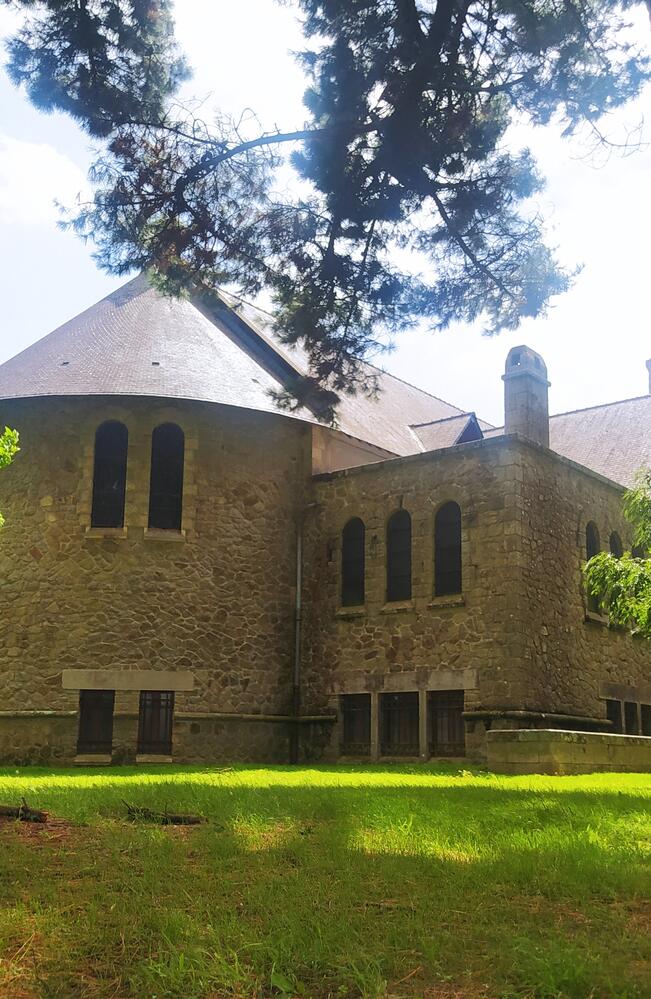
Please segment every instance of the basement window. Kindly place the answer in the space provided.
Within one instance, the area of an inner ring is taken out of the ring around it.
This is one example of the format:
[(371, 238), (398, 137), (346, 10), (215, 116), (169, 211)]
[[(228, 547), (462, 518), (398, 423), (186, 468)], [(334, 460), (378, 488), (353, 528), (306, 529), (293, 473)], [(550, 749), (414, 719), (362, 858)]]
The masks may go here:
[(464, 690), (444, 690), (442, 691), (432, 691), (428, 693), (428, 715), (430, 747), (430, 755), (435, 756), (465, 756), (465, 727), (462, 715), (464, 708)]
[(79, 721), (77, 747), (77, 755), (103, 755), (110, 754), (112, 750), (113, 723), (115, 692), (111, 690), (81, 690), (79, 697)]
[(381, 755), (386, 756), (419, 756), (419, 697), (418, 692), (406, 692), (404, 693), (384, 693), (380, 695), (380, 737)]
[(362, 756), (370, 756), (371, 744), (371, 699), (369, 693), (349, 694), (340, 696), (340, 705), (342, 724), (341, 752), (343, 755)]

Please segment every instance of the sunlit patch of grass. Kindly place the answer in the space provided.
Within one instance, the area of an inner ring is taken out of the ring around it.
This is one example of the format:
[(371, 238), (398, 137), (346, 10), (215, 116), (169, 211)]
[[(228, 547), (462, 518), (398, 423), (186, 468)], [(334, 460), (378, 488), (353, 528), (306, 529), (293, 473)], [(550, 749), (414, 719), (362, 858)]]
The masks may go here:
[[(510, 778), (452, 767), (252, 767), (0, 771), (0, 802), (18, 802), (21, 797), (69, 822), (69, 826), (27, 830), (12, 823), (0, 825), (0, 997), (41, 996), (69, 999), (171, 996), (218, 999), (281, 996), (316, 997), (535, 997), (644, 997), (649, 978), (649, 880), (650, 786), (645, 775), (595, 775), (573, 778), (535, 777)], [(207, 818), (203, 826), (171, 828), (127, 821), (124, 800), (160, 810), (191, 811)]]

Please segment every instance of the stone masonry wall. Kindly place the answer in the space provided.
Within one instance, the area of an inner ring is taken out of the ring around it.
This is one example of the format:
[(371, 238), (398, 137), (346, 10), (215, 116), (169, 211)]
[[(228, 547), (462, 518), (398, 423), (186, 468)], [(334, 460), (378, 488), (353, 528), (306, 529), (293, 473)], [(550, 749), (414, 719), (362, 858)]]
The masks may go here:
[[(186, 711), (286, 715), (291, 710), (291, 664), (294, 624), (296, 522), (310, 477), (310, 429), (291, 419), (203, 404), (122, 398), (27, 400), (1, 404), (0, 421), (20, 430), (22, 451), (0, 479), (0, 505), (7, 522), (0, 534), (0, 729), (0, 756), (12, 759), (11, 744), (23, 742), (26, 732), (39, 759), (50, 748), (53, 758), (69, 759), (76, 736), (76, 718), (53, 721), (11, 719), (8, 715), (23, 710), (77, 711), (78, 692), (61, 687), (63, 669), (191, 671), (195, 689), (177, 693), (175, 737), (183, 759), (286, 758), (287, 725), (253, 723), (253, 727), (204, 720), (193, 729), (179, 720)], [(152, 428), (168, 419), (182, 426), (186, 440), (183, 533), (146, 531), (151, 437)], [(95, 428), (105, 419), (123, 419), (129, 430), (128, 475), (125, 531), (89, 530)], [(118, 692), (116, 696), (116, 743), (122, 756), (134, 754), (138, 692)], [(119, 733), (121, 711), (133, 717), (124, 740)], [(47, 730), (55, 735), (42, 745)]]
[(608, 550), (611, 531), (619, 534), (625, 549), (632, 544), (631, 530), (621, 515), (622, 490), (596, 474), (592, 474), (540, 447), (522, 444), (520, 466), (523, 527), (523, 583), (527, 598), (527, 617), (523, 622), (525, 665), (530, 678), (526, 708), (605, 717), (604, 684), (625, 685), (642, 700), (651, 698), (651, 645), (625, 632), (609, 629), (606, 621), (587, 615), (587, 603), (580, 572), (586, 559), (586, 524), (592, 520), (598, 527), (602, 550)]
[[(497, 719), (496, 712), (548, 712), (591, 719), (606, 719), (600, 684), (607, 680), (639, 685), (649, 674), (649, 646), (587, 620), (580, 570), (585, 558), (585, 522), (596, 520), (604, 543), (615, 529), (627, 545), (631, 538), (621, 514), (621, 489), (544, 449), (514, 436), (484, 440), (432, 453), (320, 477), (316, 481), (316, 508), (308, 515), (309, 589), (306, 601), (304, 656), (304, 711), (337, 710), (339, 693), (465, 688), (465, 711), (488, 710), (495, 718), (469, 722), (466, 741), (469, 755), (483, 754), (485, 727), (535, 726), (533, 719)], [(458, 502), (462, 511), (463, 598), (433, 598), (433, 535), (435, 510), (449, 499)], [(412, 516), (413, 600), (404, 604), (385, 604), (386, 528), (388, 517), (402, 505)], [(366, 524), (366, 605), (358, 610), (340, 607), (341, 531), (349, 517), (360, 516)], [(334, 731), (329, 753), (337, 754), (338, 732)], [(575, 727), (557, 718), (558, 727)]]
[[(521, 630), (512, 625), (522, 612), (521, 563), (521, 518), (513, 470), (518, 454), (509, 443), (496, 440), (467, 444), (445, 450), (318, 477), (315, 483), (316, 506), (307, 516), (305, 641), (303, 651), (303, 708), (307, 713), (337, 709), (339, 693), (465, 688), (465, 708), (522, 701), (526, 694), (527, 679), (520, 666), (524, 644)], [(462, 597), (434, 597), (434, 516), (439, 507), (453, 499), (462, 510)], [(412, 516), (412, 601), (386, 604), (386, 526), (391, 513), (403, 506)], [(363, 608), (340, 607), (341, 531), (352, 516), (361, 517), (366, 526), (366, 602)], [(329, 751), (336, 754), (337, 731)], [(467, 737), (472, 750), (474, 732)], [(474, 741), (481, 741), (483, 728)]]

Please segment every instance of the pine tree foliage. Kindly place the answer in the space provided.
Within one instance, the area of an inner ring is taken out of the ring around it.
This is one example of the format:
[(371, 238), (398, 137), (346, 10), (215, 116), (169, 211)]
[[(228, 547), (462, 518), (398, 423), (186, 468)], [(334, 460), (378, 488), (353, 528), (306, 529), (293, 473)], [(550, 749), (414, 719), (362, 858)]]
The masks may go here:
[[(227, 284), (250, 296), (267, 287), (276, 301), (278, 332), (290, 343), (301, 343), (310, 354), (311, 377), (291, 386), (291, 396), (329, 415), (342, 392), (374, 389), (367, 370), (356, 362), (394, 334), (424, 319), (433, 329), (483, 317), (488, 333), (516, 328), (524, 317), (542, 315), (552, 297), (568, 288), (571, 276), (558, 265), (530, 199), (543, 185), (530, 152), (510, 149), (505, 135), (512, 121), (542, 124), (558, 120), (569, 134), (586, 127), (599, 137), (602, 117), (634, 97), (651, 74), (649, 60), (631, 38), (629, 19), (639, 0), (296, 0), (307, 44), (300, 57), (308, 77), (305, 126), (297, 131), (251, 135), (225, 108), (208, 124), (170, 99), (185, 71), (171, 35), (170, 0), (15, 0), (30, 13), (19, 35), (9, 43), (10, 71), (39, 107), (64, 109), (106, 142), (93, 171), (95, 199), (70, 222), (82, 236), (95, 240), (98, 263), (114, 274), (150, 268), (162, 289), (175, 293)], [(277, 169), (289, 159), (302, 181), (295, 196), (278, 195)]]
[[(6, 426), (4, 430), (0, 435), (0, 469), (7, 467), (11, 462), (16, 454), (19, 450), (19, 437), (18, 432)], [(0, 512), (0, 528), (4, 523), (4, 518)]]
[(635, 487), (625, 493), (623, 504), (624, 515), (634, 528), (634, 542), (632, 552), (626, 552), (619, 558), (607, 552), (601, 552), (588, 561), (584, 570), (586, 589), (589, 594), (598, 598), (600, 605), (609, 618), (610, 626), (629, 629), (641, 636), (651, 640), (651, 560), (647, 557), (651, 549), (651, 470), (647, 469), (639, 474)]

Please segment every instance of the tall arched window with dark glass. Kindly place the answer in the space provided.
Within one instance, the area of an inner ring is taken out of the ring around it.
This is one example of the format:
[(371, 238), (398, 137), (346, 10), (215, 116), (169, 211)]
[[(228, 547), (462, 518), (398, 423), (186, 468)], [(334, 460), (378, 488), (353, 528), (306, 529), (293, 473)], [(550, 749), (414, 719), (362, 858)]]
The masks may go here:
[(180, 427), (171, 423), (160, 424), (153, 432), (152, 440), (149, 515), (148, 526), (151, 528), (180, 531), (182, 520), (183, 484), (184, 470), (184, 434)]
[(621, 558), (623, 554), (623, 545), (620, 536), (617, 532), (613, 532), (610, 534), (609, 545), (611, 554), (617, 558)]
[(365, 595), (365, 525), (360, 518), (355, 517), (348, 521), (342, 531), (341, 577), (341, 600), (342, 606), (352, 606), (364, 604)]
[(95, 437), (92, 507), (91, 512), (91, 527), (104, 528), (119, 528), (124, 526), (124, 519), (127, 467), (128, 431), (123, 423), (116, 421), (106, 421), (97, 428)]
[(397, 510), (390, 518), (387, 527), (387, 577), (386, 598), (388, 602), (411, 599), (412, 586), (411, 581), (411, 517), (405, 509)]
[[(586, 557), (588, 561), (600, 552), (600, 540), (598, 528), (594, 522), (589, 522), (586, 527)], [(594, 613), (600, 613), (600, 605), (599, 598), (594, 595), (588, 595), (588, 610)]]
[(443, 505), (438, 511), (435, 518), (435, 555), (434, 559), (435, 577), (435, 596), (458, 594), (462, 592), (461, 526), (461, 510), (457, 503), (451, 501)]

